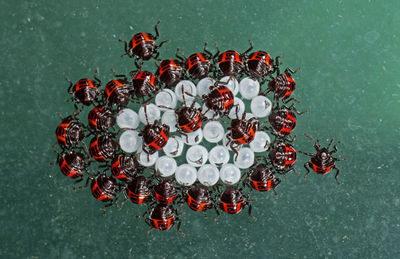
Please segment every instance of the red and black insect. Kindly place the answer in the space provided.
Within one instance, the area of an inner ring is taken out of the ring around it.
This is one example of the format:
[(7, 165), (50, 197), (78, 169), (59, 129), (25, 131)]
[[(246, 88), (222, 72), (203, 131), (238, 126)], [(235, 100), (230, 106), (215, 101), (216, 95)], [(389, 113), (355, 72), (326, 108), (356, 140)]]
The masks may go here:
[(148, 154), (152, 154), (161, 149), (167, 144), (169, 137), (169, 126), (165, 124), (159, 125), (157, 120), (153, 122), (155, 123), (150, 124), (148, 120), (147, 113), (147, 109), (145, 104), (144, 108), (145, 112), (145, 115), (147, 123), (139, 134), (139, 136), (143, 136), (143, 151), (144, 151)]
[(278, 68), (279, 64), (279, 56), (275, 58), (275, 62), (271, 57), (270, 54), (264, 51), (257, 51), (250, 54), (246, 61), (246, 69), (251, 78), (257, 79), (262, 78), (260, 79), (266, 80), (266, 76), (273, 74)]
[(212, 60), (212, 53), (210, 52), (206, 49), (207, 43), (205, 43), (204, 48), (204, 53), (195, 53), (191, 55), (187, 58), (183, 56), (183, 57), (178, 55), (178, 48), (176, 56), (181, 62), (185, 64), (185, 68), (188, 75), (193, 79), (201, 79), (208, 76), (210, 72), (212, 69), (212, 64), (210, 60)]
[(57, 127), (56, 130), (56, 135), (58, 142), (58, 143), (62, 149), (70, 147), (75, 145), (83, 140), (84, 136), (83, 126), (78, 119), (73, 116), (69, 116), (65, 118), (61, 118), (61, 115), (60, 117), (62, 121)]
[(151, 211), (149, 216), (150, 217), (146, 218), (146, 223), (152, 228), (154, 228), (160, 230), (166, 230), (170, 229), (178, 220), (177, 230), (183, 237), (184, 235), (180, 230), (181, 221), (180, 220), (176, 215), (176, 213), (174, 209), (170, 206), (162, 204), (157, 204)]
[[(226, 188), (220, 196), (219, 201), (219, 208), (225, 212), (225, 213), (232, 214), (237, 214), (242, 211), (242, 209), (246, 206), (250, 207), (249, 208), (248, 213), (250, 217), (252, 217), (254, 221), (255, 219), (251, 214), (251, 205), (248, 201), (246, 196), (241, 192), (241, 190), (234, 186), (227, 186)], [(219, 214), (217, 209), (217, 213), (219, 216)]]
[(150, 192), (146, 178), (143, 176), (136, 176), (129, 182), (126, 188), (126, 193), (129, 198), (133, 203), (138, 204), (142, 204), (150, 200), (151, 190)]
[(106, 84), (104, 92), (105, 96), (107, 102), (110, 106), (115, 105), (119, 107), (126, 107), (129, 101), (130, 97), (130, 91), (131, 87), (125, 75), (115, 75), (115, 72), (113, 71), (114, 74), (117, 79), (112, 80), (110, 81)]
[(112, 177), (103, 173), (92, 179), (91, 186), (91, 191), (94, 197), (98, 200), (103, 202), (107, 202), (108, 203), (104, 205), (104, 215), (106, 212), (106, 208), (113, 205), (117, 202), (118, 196), (117, 197), (117, 192), (119, 192), (119, 187), (117, 184), (116, 180)]
[[(182, 87), (182, 92), (183, 104), (179, 109), (175, 111), (177, 124), (176, 125), (177, 131), (183, 135), (188, 139), (187, 133), (191, 133), (196, 131), (201, 128), (203, 122), (206, 118), (205, 117), (202, 113), (200, 108), (194, 108), (195, 104), (194, 100), (191, 105), (187, 107), (184, 89), (184, 87)], [(159, 106), (163, 108), (171, 109), (171, 108), (164, 106)]]
[(119, 154), (114, 157), (111, 162), (111, 170), (115, 178), (125, 182), (129, 182), (132, 181), (139, 171), (139, 165), (137, 161), (134, 157), (121, 154)]
[(68, 93), (73, 95), (72, 99), (73, 99), (76, 110), (78, 110), (77, 106), (77, 103), (81, 103), (86, 106), (89, 106), (97, 100), (98, 102), (97, 97), (100, 92), (98, 88), (100, 87), (101, 83), (101, 82), (97, 77), (98, 70), (96, 70), (94, 77), (95, 81), (88, 78), (81, 79), (75, 84), (73, 84), (67, 77), (66, 80), (71, 83), (68, 89)]
[(269, 116), (269, 121), (271, 125), (274, 132), (279, 136), (284, 137), (288, 135), (292, 132), (296, 125), (296, 115), (291, 111), (283, 108), (281, 109), (272, 111), (272, 112)]
[(113, 112), (108, 107), (104, 106), (97, 106), (90, 111), (88, 115), (88, 122), (91, 129), (97, 132), (100, 131), (106, 131), (110, 128), (114, 126), (116, 120), (115, 119)]
[(170, 88), (174, 86), (180, 81), (183, 76), (183, 70), (182, 66), (178, 60), (168, 59), (167, 60), (163, 60), (159, 65), (157, 70), (156, 75), (161, 83), (163, 83), (166, 87)]
[(278, 170), (277, 172), (281, 174), (285, 174), (291, 171), (295, 171), (297, 173), (293, 166), (296, 160), (296, 151), (293, 147), (293, 146), (287, 143), (281, 142), (279, 144), (273, 145), (269, 153), (269, 157), (271, 162), (276, 169)]
[(246, 114), (244, 112), (241, 119), (236, 112), (236, 118), (231, 120), (231, 126), (227, 129), (231, 131), (227, 135), (228, 141), (227, 145), (229, 144), (231, 149), (237, 154), (238, 152), (238, 146), (245, 144), (249, 144), (253, 139), (254, 141), (255, 133), (259, 128), (259, 123), (256, 118), (252, 117), (249, 120), (245, 119)]
[(250, 183), (251, 188), (261, 192), (269, 191), (269, 190), (273, 189), (275, 196), (277, 194), (275, 189), (279, 184), (281, 181), (280, 179), (275, 177), (274, 172), (270, 169), (268, 168), (267, 164), (259, 164), (254, 168), (252, 168), (249, 172), (249, 177), (248, 179)]
[(157, 79), (153, 74), (147, 71), (143, 70), (144, 71), (132, 71), (131, 70), (130, 75), (132, 79), (132, 97), (141, 98), (143, 99), (143, 103), (147, 102), (149, 100), (145, 101), (144, 98), (148, 96), (149, 96), (157, 91), (158, 80)]
[(333, 151), (329, 151), (330, 147), (334, 140), (335, 139), (331, 139), (327, 147), (321, 148), (319, 144), (319, 140), (316, 141), (306, 134), (305, 136), (314, 142), (314, 147), (318, 153), (314, 154), (300, 151), (302, 153), (306, 155), (311, 157), (310, 161), (305, 163), (304, 166), (306, 168), (307, 172), (304, 177), (306, 178), (310, 172), (309, 167), (315, 172), (322, 175), (327, 174), (331, 169), (336, 170), (335, 178), (339, 186), (340, 184), (338, 177), (339, 173), (339, 169), (336, 167), (335, 162), (338, 161), (345, 160), (345, 158), (334, 158), (332, 155), (337, 152), (337, 146), (341, 142), (337, 142), (333, 147)]
[(81, 181), (83, 180), (84, 173), (87, 171), (88, 164), (86, 163), (87, 159), (83, 153), (72, 151), (68, 151), (70, 152), (65, 152), (62, 154), (58, 154), (57, 158), (57, 162), (59, 165), (61, 172), (66, 176), (70, 178), (77, 179), (74, 184), (74, 191), (76, 188), (76, 184)]
[(172, 179), (166, 179), (156, 184), (153, 188), (154, 195), (157, 201), (161, 204), (169, 204), (171, 203), (177, 198), (178, 194)]
[(159, 33), (157, 27), (160, 22), (159, 20), (155, 26), (155, 31), (156, 35), (155, 36), (149, 33), (143, 33), (143, 32), (135, 34), (130, 41), (129, 44), (126, 41), (118, 40), (125, 43), (125, 54), (123, 54), (135, 59), (135, 63), (137, 67), (141, 67), (141, 64), (137, 64), (137, 60), (148, 60), (153, 57), (153, 58), (157, 59), (159, 55), (158, 49), (165, 43), (169, 41), (167, 40), (162, 42), (157, 46), (155, 43), (159, 37)]
[[(211, 92), (207, 94), (202, 96), (202, 98), (205, 103), (207, 108), (212, 110), (217, 114), (222, 116), (228, 114), (232, 108), (234, 103), (234, 96), (230, 90), (226, 87), (218, 84), (213, 87), (212, 86)], [(207, 109), (207, 111), (205, 113), (209, 111)]]
[(165, 124), (161, 125), (160, 126), (156, 120), (153, 124), (147, 124), (143, 129), (140, 134), (143, 138), (143, 149), (146, 153), (151, 154), (152, 154), (161, 149), (165, 146), (169, 138), (169, 126)]
[(185, 198), (186, 202), (189, 207), (190, 208), (195, 211), (204, 211), (210, 208), (212, 208), (211, 201), (211, 195), (207, 187), (206, 187), (202, 185), (198, 184), (190, 187), (188, 191), (186, 193)]
[(201, 108), (194, 108), (194, 106), (195, 102), (193, 102), (191, 106), (183, 106), (176, 111), (177, 121), (177, 128), (180, 133), (187, 136), (186, 133), (190, 133), (195, 131), (201, 128), (202, 122), (203, 122), (205, 118), (201, 112)]
[(281, 74), (279, 72), (279, 67), (278, 70), (278, 76), (274, 78), (268, 83), (268, 88), (267, 90), (263, 95), (269, 94), (267, 93), (272, 92), (274, 93), (274, 98), (276, 99), (280, 98), (281, 99), (283, 103), (288, 103), (288, 102), (293, 100), (297, 102), (299, 102), (297, 100), (293, 98), (288, 98), (291, 96), (295, 89), (295, 81), (292, 77), (292, 74), (296, 73), (297, 71), (298, 70), (294, 71), (292, 69), (288, 68)]
[(218, 64), (218, 68), (220, 73), (224, 76), (228, 76), (235, 77), (239, 74), (245, 70), (244, 60), (248, 59), (247, 58), (247, 53), (252, 50), (253, 47), (251, 41), (249, 41), (250, 45), (250, 48), (240, 55), (237, 51), (231, 50), (226, 51), (221, 54), (220, 53), (218, 46), (216, 46), (218, 52), (214, 55), (213, 60), (214, 58), (214, 64)]
[(286, 106), (278, 107), (278, 106), (274, 109), (273, 110), (269, 116), (269, 121), (271, 125), (272, 129), (271, 133), (278, 136), (279, 137), (286, 137), (292, 132), (296, 125), (296, 117), (295, 113), (297, 113), (299, 116), (307, 111), (302, 112), (298, 112), (293, 103), (290, 107), (284, 107)]
[(89, 148), (90, 154), (94, 159), (100, 162), (105, 162), (112, 158), (114, 155), (116, 148), (117, 145), (112, 138), (106, 135), (102, 135), (100, 136), (96, 136), (92, 138)]
[(183, 133), (189, 133), (193, 132), (197, 130), (201, 127), (204, 117), (202, 113), (201, 112), (201, 108), (194, 108), (194, 106), (195, 102), (193, 102), (191, 106), (183, 106), (179, 109), (176, 111), (177, 119), (177, 128)]

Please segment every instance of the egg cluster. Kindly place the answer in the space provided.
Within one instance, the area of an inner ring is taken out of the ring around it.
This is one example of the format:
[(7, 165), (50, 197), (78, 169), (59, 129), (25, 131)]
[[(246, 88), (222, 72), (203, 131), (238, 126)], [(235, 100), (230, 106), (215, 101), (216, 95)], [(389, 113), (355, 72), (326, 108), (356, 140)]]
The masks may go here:
[[(89, 185), (95, 198), (105, 203), (104, 209), (115, 204), (119, 209), (128, 199), (134, 204), (148, 204), (146, 222), (153, 228), (163, 230), (171, 228), (179, 219), (176, 205), (186, 204), (195, 211), (215, 210), (217, 214), (221, 211), (231, 214), (238, 214), (246, 205), (251, 213), (250, 195), (253, 190), (264, 192), (275, 189), (281, 181), (277, 176), (293, 171), (296, 155), (291, 134), (296, 124), (296, 115), (302, 114), (293, 106), (298, 101), (291, 96), (295, 88), (294, 71), (287, 67), (282, 73), (279, 57), (273, 58), (265, 51), (251, 52), (253, 48), (251, 41), (249, 49), (242, 53), (232, 50), (212, 54), (204, 45), (203, 51), (186, 57), (177, 50), (176, 59), (159, 60), (160, 48), (166, 41), (157, 44), (158, 37), (157, 22), (155, 35), (148, 33), (136, 33), (129, 42), (125, 42), (125, 54), (133, 60), (136, 68), (127, 75), (114, 74), (115, 78), (106, 83), (104, 89), (96, 73), (92, 79), (86, 78), (70, 84), (69, 91), (75, 106), (75, 113), (63, 119), (55, 131), (60, 149), (57, 160), (61, 170), (67, 177), (76, 179), (74, 189), (79, 182), (86, 179), (86, 185), (81, 185), (79, 189)], [(155, 59), (159, 66), (154, 74), (142, 69), (144, 63)], [(91, 106), (86, 125), (81, 118), (83, 109)]]

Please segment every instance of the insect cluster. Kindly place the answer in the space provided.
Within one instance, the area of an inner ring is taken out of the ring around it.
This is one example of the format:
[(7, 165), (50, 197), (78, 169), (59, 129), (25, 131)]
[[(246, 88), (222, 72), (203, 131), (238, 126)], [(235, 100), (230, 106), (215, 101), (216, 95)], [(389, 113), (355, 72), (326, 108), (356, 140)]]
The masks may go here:
[[(129, 42), (125, 42), (125, 55), (132, 59), (136, 68), (127, 75), (113, 73), (115, 78), (104, 84), (97, 78), (98, 70), (92, 79), (86, 78), (70, 84), (68, 89), (75, 107), (75, 112), (61, 121), (56, 130), (59, 147), (57, 162), (63, 175), (75, 179), (74, 190), (90, 186), (93, 196), (105, 204), (104, 208), (115, 205), (120, 209), (128, 200), (133, 204), (146, 204), (145, 221), (153, 228), (161, 230), (170, 229), (177, 221), (179, 232), (180, 221), (177, 206), (185, 204), (194, 211), (206, 211), (213, 208), (218, 213), (237, 214), (246, 207), (251, 217), (251, 191), (267, 192), (274, 189), (282, 182), (279, 177), (293, 171), (298, 173), (293, 166), (296, 160), (297, 153), (293, 145), (295, 138), (292, 134), (299, 116), (304, 113), (297, 110), (295, 106), (298, 101), (292, 97), (296, 84), (293, 76), (296, 72), (289, 68), (281, 69), (280, 57), (273, 58), (265, 51), (253, 51), (252, 42), (248, 49), (242, 53), (232, 50), (221, 52), (216, 45), (216, 53), (210, 53), (205, 43), (203, 51), (186, 57), (177, 50), (176, 58), (159, 60), (160, 48), (166, 41), (160, 42), (156, 23), (155, 35), (148, 33), (136, 33)], [(336, 181), (339, 171), (334, 162), (342, 159), (332, 157), (337, 150), (337, 143), (331, 151), (332, 139), (327, 148), (320, 146), (319, 142), (313, 140), (317, 154), (302, 152), (312, 158), (305, 165), (307, 176), (311, 169), (320, 175), (336, 169)], [(154, 59), (158, 67), (155, 73), (142, 69), (144, 62)], [(81, 118), (85, 107), (89, 108), (87, 123)], [(76, 187), (81, 180), (86, 180), (86, 184)]]

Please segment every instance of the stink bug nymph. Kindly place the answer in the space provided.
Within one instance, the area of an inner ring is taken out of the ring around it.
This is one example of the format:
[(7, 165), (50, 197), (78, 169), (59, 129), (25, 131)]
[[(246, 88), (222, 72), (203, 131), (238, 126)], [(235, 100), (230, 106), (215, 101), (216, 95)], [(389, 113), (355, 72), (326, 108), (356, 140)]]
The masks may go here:
[(322, 175), (327, 174), (331, 169), (336, 170), (335, 178), (339, 186), (340, 184), (338, 177), (339, 173), (339, 169), (336, 167), (335, 162), (338, 161), (345, 160), (345, 158), (334, 158), (332, 155), (337, 152), (337, 146), (341, 142), (337, 142), (333, 147), (333, 151), (329, 151), (330, 147), (334, 140), (335, 139), (331, 139), (327, 147), (323, 147), (321, 148), (319, 144), (319, 140), (315, 140), (305, 133), (305, 136), (314, 142), (314, 147), (318, 153), (314, 154), (300, 151), (302, 153), (306, 155), (311, 157), (310, 161), (305, 163), (304, 166), (307, 171), (306, 175), (304, 177), (306, 178), (310, 172), (309, 167), (315, 172)]

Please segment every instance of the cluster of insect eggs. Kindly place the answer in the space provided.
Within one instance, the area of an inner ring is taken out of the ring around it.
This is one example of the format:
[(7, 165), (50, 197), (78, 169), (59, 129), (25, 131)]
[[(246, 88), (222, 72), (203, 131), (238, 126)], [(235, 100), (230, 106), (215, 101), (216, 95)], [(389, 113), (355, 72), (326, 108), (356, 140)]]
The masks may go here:
[[(236, 155), (228, 145), (227, 133), (222, 122), (218, 121), (217, 117), (212, 110), (208, 110), (205, 104), (199, 105), (193, 96), (200, 97), (208, 93), (215, 83), (214, 79), (207, 77), (202, 79), (195, 85), (192, 81), (182, 80), (176, 86), (174, 92), (170, 89), (163, 89), (153, 98), (155, 103), (146, 104), (146, 112), (143, 105), (138, 112), (128, 108), (123, 109), (118, 113), (116, 121), (120, 129), (126, 129), (119, 138), (119, 143), (122, 150), (127, 153), (136, 153), (137, 160), (142, 166), (149, 167), (154, 166), (159, 174), (163, 177), (169, 177), (175, 174), (175, 178), (178, 183), (185, 186), (191, 186), (196, 180), (207, 186), (213, 186), (220, 178), (224, 184), (236, 184), (241, 176), (241, 169), (247, 169), (255, 163), (255, 152), (265, 152), (269, 147), (271, 137), (264, 131), (256, 131), (254, 140), (250, 142), (249, 147), (241, 147)], [(177, 132), (175, 108), (185, 101), (187, 106), (195, 102), (194, 107), (203, 109), (202, 111), (209, 120), (200, 128), (194, 132), (183, 135), (178, 133), (169, 137), (167, 144), (162, 148), (164, 155), (159, 157), (159, 152), (148, 155), (142, 149), (143, 139), (137, 130), (140, 124), (154, 123), (154, 121), (158, 121), (169, 126), (170, 133)], [(271, 113), (272, 103), (267, 97), (259, 95), (260, 87), (259, 82), (249, 78), (245, 78), (239, 81), (225, 77), (221, 79), (235, 96), (234, 105), (227, 116), (231, 119), (241, 117), (245, 110), (245, 103), (236, 95), (240, 92), (242, 98), (250, 101), (251, 113), (246, 113), (246, 118), (256, 117), (261, 118), (266, 117)], [(183, 153), (185, 145), (190, 145), (185, 154), (186, 163), (178, 166), (176, 159), (180, 158)], [(202, 145), (203, 139), (214, 146), (209, 150)], [(183, 101), (182, 87), (187, 95)], [(233, 163), (228, 163), (232, 157)]]

